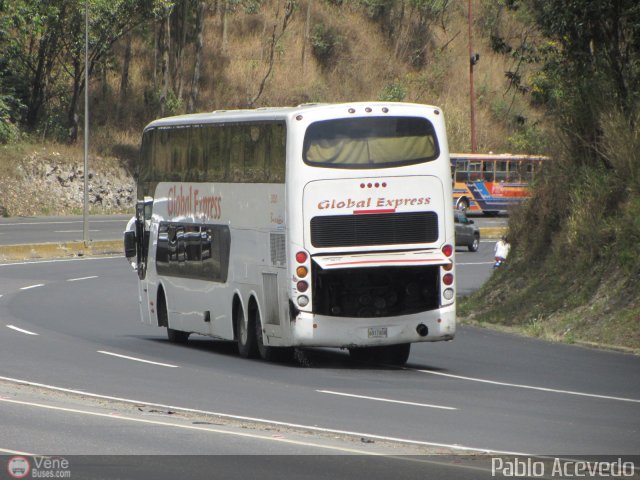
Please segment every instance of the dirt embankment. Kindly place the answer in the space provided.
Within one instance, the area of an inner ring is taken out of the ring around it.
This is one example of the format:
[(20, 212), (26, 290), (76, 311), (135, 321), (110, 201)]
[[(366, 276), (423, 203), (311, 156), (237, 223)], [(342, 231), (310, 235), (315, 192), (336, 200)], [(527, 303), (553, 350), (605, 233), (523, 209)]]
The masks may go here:
[[(84, 187), (84, 166), (82, 160), (65, 158), (60, 152), (52, 151), (36, 151), (26, 155), (12, 165), (6, 165), (0, 177), (0, 216), (24, 216), (80, 214), (83, 209)], [(123, 213), (132, 211), (135, 198), (135, 183), (131, 173), (116, 160), (92, 156), (88, 173), (88, 200), (91, 213)]]

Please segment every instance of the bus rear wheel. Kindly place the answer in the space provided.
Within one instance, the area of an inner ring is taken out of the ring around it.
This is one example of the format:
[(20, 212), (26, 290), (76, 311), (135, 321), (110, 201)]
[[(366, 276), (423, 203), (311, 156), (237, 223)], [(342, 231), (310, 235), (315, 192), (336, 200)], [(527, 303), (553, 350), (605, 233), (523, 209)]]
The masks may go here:
[(167, 327), (167, 336), (169, 340), (173, 343), (183, 344), (187, 342), (191, 332), (188, 332), (177, 330)]
[(238, 350), (241, 357), (246, 358), (255, 358), (258, 354), (255, 331), (255, 327), (252, 325), (251, 318), (247, 319), (245, 316), (243, 308), (238, 302), (234, 309), (234, 315), (236, 326)]
[(401, 366), (407, 363), (409, 357), (411, 344), (406, 342), (405, 344), (371, 347), (359, 347), (349, 348), (350, 355), (354, 360), (366, 362), (374, 362), (397, 366)]

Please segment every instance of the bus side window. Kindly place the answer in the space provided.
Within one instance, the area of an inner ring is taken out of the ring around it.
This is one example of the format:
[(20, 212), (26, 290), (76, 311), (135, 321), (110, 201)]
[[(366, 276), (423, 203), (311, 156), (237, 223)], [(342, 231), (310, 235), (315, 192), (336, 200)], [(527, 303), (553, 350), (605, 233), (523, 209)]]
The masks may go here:
[(244, 182), (244, 157), (245, 153), (244, 150), (245, 142), (243, 138), (244, 134), (242, 126), (235, 126), (230, 129), (231, 136), (228, 140), (229, 156), (229, 177), (228, 181), (233, 182)]
[(482, 180), (482, 163), (479, 161), (473, 161), (469, 162), (469, 180), (472, 181), (477, 181)]
[(484, 180), (488, 182), (492, 182), (494, 181), (494, 177), (495, 161), (485, 160), (483, 163), (483, 172)]
[(189, 138), (190, 128), (178, 128), (169, 130), (170, 152), (170, 166), (168, 178), (177, 181), (183, 181), (187, 173), (187, 164), (189, 144)]
[(268, 138), (267, 157), (266, 174), (270, 183), (284, 183), (285, 179), (285, 168), (286, 160), (285, 145), (286, 141), (285, 134), (285, 128), (283, 124), (270, 124), (265, 127), (268, 133), (266, 135)]
[(251, 183), (258, 183), (264, 181), (265, 171), (265, 136), (260, 125), (252, 125), (250, 124), (243, 127), (243, 138), (244, 144), (243, 148), (244, 154), (243, 177), (243, 181)]
[(529, 161), (522, 161), (520, 170), (523, 183), (529, 183), (533, 181), (534, 166), (533, 162)]
[(208, 158), (208, 175), (209, 181), (229, 181), (231, 174), (231, 148), (230, 144), (231, 134), (225, 126), (212, 126), (208, 127), (211, 129), (211, 154)]
[(455, 182), (467, 182), (469, 177), (468, 170), (468, 160), (457, 160), (455, 170)]
[(496, 164), (495, 178), (495, 182), (503, 182), (508, 181), (508, 161), (497, 161)]

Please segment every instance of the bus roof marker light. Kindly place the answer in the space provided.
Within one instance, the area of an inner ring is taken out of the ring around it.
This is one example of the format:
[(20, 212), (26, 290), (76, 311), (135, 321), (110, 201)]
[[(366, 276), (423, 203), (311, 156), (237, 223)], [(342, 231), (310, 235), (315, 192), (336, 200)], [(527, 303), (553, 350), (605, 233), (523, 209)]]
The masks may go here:
[(441, 114), (440, 113), (440, 111), (436, 109), (435, 111), (434, 109), (434, 114), (437, 115)]
[(383, 107), (382, 110), (383, 113), (388, 113), (389, 111), (390, 110), (386, 107)]
[(348, 111), (349, 113), (353, 114), (355, 113), (355, 109), (353, 108), (349, 108)]
[(371, 113), (372, 112), (372, 108), (370, 107), (366, 107), (365, 110), (367, 113)]
[(298, 115), (294, 118), (296, 118), (296, 120), (300, 121), (304, 118), (303, 117), (302, 115)]

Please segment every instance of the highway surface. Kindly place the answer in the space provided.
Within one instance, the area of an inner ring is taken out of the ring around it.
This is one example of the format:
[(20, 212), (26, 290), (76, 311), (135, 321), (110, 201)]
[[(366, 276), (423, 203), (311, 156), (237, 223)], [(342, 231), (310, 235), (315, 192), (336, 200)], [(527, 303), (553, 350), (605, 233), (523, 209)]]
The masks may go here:
[[(465, 451), (563, 455), (634, 454), (640, 451), (640, 358), (634, 356), (543, 342), (470, 327), (460, 328), (454, 342), (414, 344), (406, 369), (356, 363), (340, 350), (314, 349), (300, 351), (293, 364), (272, 364), (239, 358), (233, 345), (195, 336), (183, 347), (167, 342), (164, 330), (138, 323), (136, 276), (123, 258), (91, 258), (85, 259), (0, 265), (0, 377), (123, 399), (145, 411), (153, 410), (163, 421), (182, 409), (224, 415), (230, 421), (270, 422), (279, 428), (294, 424), (300, 431), (361, 437), (363, 446), (399, 440), (428, 452), (461, 448)], [(31, 389), (3, 386), (0, 407), (3, 417), (0, 451), (51, 452), (72, 454), (111, 453), (294, 453), (310, 447), (299, 444), (285, 445), (256, 441), (263, 447), (229, 439), (200, 441), (191, 431), (184, 442), (178, 434), (147, 437), (144, 428), (132, 422), (124, 427), (112, 419), (78, 412), (104, 407), (103, 403), (57, 410), (54, 395), (33, 402)], [(491, 274), (491, 243), (482, 243), (480, 253), (457, 252), (459, 289), (464, 293), (472, 290)], [(64, 436), (65, 426), (78, 423), (81, 431)]]
[[(83, 241), (83, 216), (57, 216), (55, 217), (18, 217), (0, 218), (0, 245), (35, 244), (39, 243), (60, 242)], [(95, 216), (91, 215), (88, 219), (89, 235), (91, 240), (112, 240), (121, 239), (124, 230), (131, 215), (105, 215)]]

